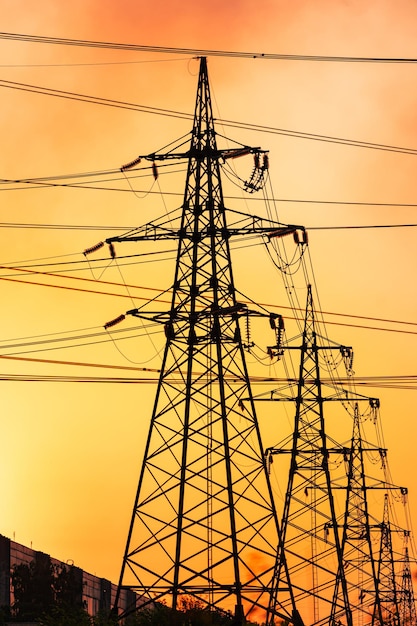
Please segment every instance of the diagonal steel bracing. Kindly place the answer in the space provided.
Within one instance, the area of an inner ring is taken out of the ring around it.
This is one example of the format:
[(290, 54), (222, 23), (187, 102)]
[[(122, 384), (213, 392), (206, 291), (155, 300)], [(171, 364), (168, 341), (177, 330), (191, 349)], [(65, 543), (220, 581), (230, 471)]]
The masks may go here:
[[(166, 343), (118, 589), (128, 587), (141, 596), (144, 604), (163, 600), (176, 609), (183, 596), (191, 597), (211, 609), (232, 612), (237, 625), (243, 624), (247, 616), (272, 625), (279, 616), (298, 624), (285, 558), (277, 582), (276, 555), (280, 540), (279, 525), (264, 459), (262, 444), (251, 391), (240, 330), (240, 318), (248, 313), (236, 298), (229, 244), (233, 232), (228, 229), (221, 185), (220, 162), (230, 151), (218, 151), (212, 113), (206, 59), (201, 61), (193, 128), (189, 150), (186, 182), (180, 224), (167, 234), (178, 238), (178, 247), (170, 311), (155, 317), (165, 325)], [(126, 235), (128, 241), (163, 236), (163, 227), (156, 226)], [(247, 232), (262, 228), (253, 220)], [(282, 234), (293, 232), (295, 227), (282, 227)], [(268, 225), (269, 232), (278, 233), (277, 226)], [(146, 315), (145, 311), (133, 310), (132, 315)], [(242, 234), (244, 226), (235, 230)]]

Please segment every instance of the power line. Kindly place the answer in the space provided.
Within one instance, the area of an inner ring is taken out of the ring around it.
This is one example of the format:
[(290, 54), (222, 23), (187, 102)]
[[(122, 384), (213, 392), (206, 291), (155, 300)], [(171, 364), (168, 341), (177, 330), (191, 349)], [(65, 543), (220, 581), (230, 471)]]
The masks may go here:
[(132, 44), (96, 41), (33, 35), (1, 32), (0, 39), (13, 40), (24, 42), (83, 47), (153, 53), (179, 54), (193, 56), (211, 56), (253, 59), (326, 62), (361, 63), (417, 63), (417, 58), (397, 57), (364, 57), (342, 56), (286, 54), (236, 51), (231, 51), (208, 49), (150, 46)]
[(70, 92), (44, 87), (4, 80), (0, 80), (0, 87), (3, 87), (57, 97), (107, 106), (166, 116), (182, 119), (191, 120), (193, 119), (191, 114), (165, 109), (136, 104), (120, 101), (103, 98)]
[[(124, 232), (135, 228), (134, 226), (96, 225), (87, 225), (39, 223), (0, 222), (0, 228), (32, 229), (51, 230), (70, 230), (93, 231), (120, 231)], [(366, 229), (380, 229), (403, 228), (410, 228), (417, 227), (417, 223), (403, 223), (399, 224), (379, 224), (357, 225), (344, 225), (322, 226), (304, 226), (308, 230), (333, 230)]]
[[(158, 377), (125, 377), (103, 376), (55, 375), (23, 374), (0, 374), (0, 381), (9, 382), (32, 382), (65, 383), (103, 383), (107, 384), (111, 383), (120, 384), (154, 384), (158, 382)], [(417, 377), (394, 377), (385, 377), (381, 380), (374, 379), (369, 381), (360, 379), (354, 382), (360, 387), (378, 388), (392, 390), (410, 390), (417, 391)], [(258, 379), (250, 377), (251, 384), (255, 386), (267, 384), (268, 385), (282, 383), (291, 383), (293, 379), (276, 379), (272, 378)], [(182, 383), (181, 379), (172, 378), (168, 381), (174, 385)], [(241, 384), (240, 380), (227, 379), (228, 384), (233, 385), (233, 383)], [(326, 379), (322, 379), (322, 383), (326, 383)]]
[[(120, 297), (132, 299), (132, 294), (118, 294), (113, 292), (93, 290), (63, 285), (58, 285), (23, 279), (0, 276), (0, 280), (2, 280), (35, 286), (39, 286), (55, 288), (85, 293)], [(326, 321), (327, 325), (334, 325), (367, 330), (372, 330), (405, 334), (417, 335), (417, 331), (403, 329), (385, 328), (372, 326), (368, 326), (364, 324), (353, 324), (344, 322)], [(146, 288), (133, 285), (125, 285), (103, 281), (96, 281), (82, 277), (66, 276), (59, 274), (36, 272), (24, 270), (29, 273), (44, 275), (54, 277), (65, 278), (98, 283), (117, 285), (121, 287), (125, 287), (145, 289), (161, 293), (161, 291), (155, 288), (146, 287)], [(397, 320), (393, 320), (336, 313), (321, 311), (321, 315), (335, 315), (344, 317), (348, 317), (385, 323), (401, 324), (415, 326), (416, 324), (412, 322), (402, 322)], [(297, 308), (277, 305), (271, 305), (261, 304), (265, 307), (283, 309), (289, 309), (295, 313)], [(158, 298), (153, 298), (153, 301), (169, 304), (169, 301)], [(133, 299), (148, 301), (149, 298), (134, 295)], [(287, 318), (296, 320), (301, 319), (296, 315)], [(9, 270), (14, 268), (5, 268)]]
[(168, 59), (160, 59), (129, 61), (90, 62), (74, 63), (43, 63), (29, 64), (31, 63), (23, 64), (0, 64), (0, 68), (28, 68), (71, 67), (94, 67), (118, 65), (132, 65), (154, 63), (162, 63), (183, 61), (183, 59)]
[[(191, 121), (193, 116), (188, 113), (153, 107), (81, 94), (10, 81), (0, 80), (0, 87), (8, 88), (73, 100), (130, 110), (145, 113), (154, 114)], [(217, 118), (216, 121), (224, 126), (235, 128), (310, 140), (347, 146), (365, 148), (410, 155), (417, 155), (417, 149), (362, 141), (298, 131), (228, 120)]]

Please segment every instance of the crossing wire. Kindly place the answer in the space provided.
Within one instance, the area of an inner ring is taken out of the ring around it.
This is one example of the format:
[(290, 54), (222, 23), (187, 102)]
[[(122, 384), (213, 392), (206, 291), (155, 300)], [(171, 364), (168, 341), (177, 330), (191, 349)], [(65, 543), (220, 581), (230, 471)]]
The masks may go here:
[(294, 61), (332, 62), (345, 63), (387, 63), (412, 64), (417, 63), (417, 58), (409, 57), (390, 57), (364, 56), (360, 57), (348, 56), (320, 55), (308, 55), (239, 51), (233, 51), (210, 49), (152, 46), (134, 44), (85, 40), (25, 34), (0, 32), (0, 39), (20, 41), (21, 42), (94, 48), (118, 50), (147, 53), (180, 54), (190, 56), (209, 56), (251, 59)]
[[(194, 117), (189, 113), (147, 106), (104, 98), (97, 97), (70, 92), (10, 81), (0, 80), (0, 87), (10, 88), (67, 99), (147, 113), (165, 116), (191, 121)], [(214, 120), (225, 126), (240, 129), (279, 135), (334, 144), (378, 150), (411, 155), (417, 155), (417, 149), (362, 141), (298, 131), (235, 121), (218, 118)]]

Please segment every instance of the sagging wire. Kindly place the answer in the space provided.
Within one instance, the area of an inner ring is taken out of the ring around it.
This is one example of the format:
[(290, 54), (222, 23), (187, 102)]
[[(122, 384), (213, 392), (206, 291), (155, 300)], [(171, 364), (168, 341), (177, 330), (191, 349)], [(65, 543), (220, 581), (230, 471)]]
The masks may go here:
[[(274, 241), (275, 239), (272, 234), (264, 238), (264, 244), (268, 254), (274, 266), (284, 275), (293, 277), (300, 269), (302, 261), (308, 242), (307, 233), (305, 232), (303, 237), (301, 240), (297, 230), (294, 233), (294, 240), (297, 246), (300, 245), (302, 253), (298, 254), (298, 246), (292, 256), (291, 260), (284, 260), (278, 248), (279, 244), (274, 246)], [(269, 248), (269, 244), (271, 244), (280, 262), (279, 264), (273, 257)], [(297, 266), (292, 271), (293, 266)]]
[(283, 345), (283, 341), (285, 330), (285, 326), (284, 319), (281, 314), (270, 313), (269, 321), (271, 329), (275, 332), (275, 345), (267, 347), (267, 353), (271, 361), (274, 359), (277, 361), (281, 360), (284, 353)]
[[(312, 262), (310, 249), (308, 247), (306, 256), (309, 262), (309, 266), (311, 274), (311, 281), (313, 282), (315, 291), (315, 298), (317, 301), (316, 312), (318, 311), (320, 316), (320, 320), (316, 320), (321, 330), (321, 333), (328, 343), (332, 343), (328, 335), (327, 327), (322, 313), (323, 309), (321, 305), (313, 264)], [(338, 382), (338, 377), (334, 375), (337, 368), (329, 365), (332, 363), (333, 357), (330, 352), (323, 351), (320, 357), (324, 366), (330, 377), (336, 385)], [(343, 354), (341, 354), (345, 366), (345, 370), (349, 378), (349, 383), (348, 387), (355, 391), (355, 387), (352, 367), (353, 361), (353, 352), (351, 361), (349, 361), (350, 355), (347, 359), (343, 359)], [(304, 258), (305, 272), (307, 276), (309, 273)]]
[[(109, 242), (108, 247), (111, 260), (116, 266), (118, 271), (121, 278), (122, 283), (126, 290), (127, 294), (131, 301), (134, 307), (136, 303), (131, 293), (128, 285), (125, 280), (123, 273), (119, 264), (116, 257), (116, 253), (115, 248), (113, 242)], [(100, 249), (104, 246), (104, 242), (99, 242), (99, 243), (85, 250), (83, 254), (86, 258), (90, 254)], [(105, 270), (101, 273), (103, 274)]]
[(125, 320), (126, 316), (125, 314), (121, 314), (115, 318), (105, 323), (103, 327), (114, 346), (121, 356), (127, 361), (135, 365), (143, 365), (148, 363), (152, 361), (161, 354), (162, 349), (157, 349), (151, 337), (152, 334), (157, 334), (161, 335), (162, 333), (159, 327), (159, 323), (154, 325), (159, 328), (153, 332), (150, 332), (141, 319), (142, 325), (142, 330), (145, 330), (145, 333), (149, 340), (155, 352), (148, 359), (141, 361), (137, 361), (130, 358), (121, 350), (118, 344), (109, 330)]
[[(299, 258), (300, 263), (294, 272), (282, 271), (285, 267), (287, 269), (297, 262), (294, 254), (289, 262), (286, 246), (277, 239), (272, 241), (272, 245), (278, 258), (281, 260), (282, 267), (276, 262), (267, 246), (267, 252), (273, 263), (281, 273), (289, 302), (294, 310), (301, 310), (305, 307), (300, 306), (300, 302), (298, 296), (298, 291), (293, 281), (293, 277), (304, 264), (304, 255), (305, 251), (308, 247), (308, 237), (306, 231), (302, 231), (305, 233), (300, 236), (295, 235), (295, 242), (302, 246), (303, 250)], [(280, 221), (271, 180), (269, 176), (268, 181), (269, 194), (264, 188), (263, 192), (264, 201), (267, 211), (268, 220), (281, 222)], [(302, 331), (301, 321), (296, 322), (301, 333)], [(305, 276), (305, 285), (311, 283)], [(273, 199), (271, 205), (270, 198)]]
[(96, 277), (93, 266), (89, 261), (88, 256), (93, 253), (105, 246), (104, 241), (100, 241), (100, 242), (84, 250), (83, 254), (90, 270), (91, 274), (95, 280), (100, 280), (106, 271), (111, 265), (115, 257), (115, 253), (113, 244), (110, 244), (109, 247), (110, 260), (102, 269), (101, 273)]
[(153, 181), (148, 191), (146, 191), (141, 194), (139, 194), (139, 192), (134, 189), (129, 177), (126, 174), (125, 170), (123, 169), (122, 168), (123, 175), (135, 197), (139, 199), (143, 199), (147, 197), (152, 192), (155, 182), (155, 178)]
[[(267, 152), (257, 149), (244, 146), (235, 152), (231, 151), (225, 156), (224, 161), (221, 167), (224, 173), (230, 182), (239, 187), (244, 191), (251, 194), (259, 191), (264, 188), (268, 178), (269, 170), (269, 158)], [(245, 180), (240, 176), (233, 169), (228, 163), (228, 159), (234, 159), (238, 157), (245, 156), (252, 153), (254, 156), (254, 165), (250, 177)], [(232, 180), (232, 177), (237, 180)]]
[[(277, 255), (283, 257), (279, 251), (280, 242), (270, 235), (268, 240), (264, 239), (264, 245), (267, 253), (271, 261), (281, 275), (290, 305), (292, 307), (298, 328), (300, 333), (302, 332), (302, 322), (297, 318), (296, 310), (301, 308), (299, 305), (299, 300), (293, 278), (304, 264), (304, 257), (305, 251), (308, 246), (308, 240), (306, 232), (304, 230), (301, 239), (296, 230), (294, 240), (297, 246), (292, 259), (289, 263), (287, 260), (285, 269), (278, 264), (272, 254), (268, 244), (272, 239), (274, 249)], [(285, 244), (282, 244), (284, 249), (284, 256), (287, 257)], [(287, 271), (293, 265), (297, 267), (292, 271)], [(299, 254), (298, 258), (296, 260), (296, 254)], [(301, 254), (299, 251), (301, 246)]]
[[(111, 242), (108, 244), (109, 248), (109, 253), (117, 268), (123, 284), (134, 307), (136, 307), (136, 303), (125, 280), (123, 273), (117, 261), (115, 249), (113, 243)], [(156, 347), (147, 329), (146, 330), (146, 334), (155, 352), (151, 358), (145, 361), (135, 361), (129, 358), (120, 350), (110, 332), (109, 335), (112, 340), (114, 345), (121, 355), (128, 361), (135, 364), (143, 364), (148, 362), (160, 355), (161, 350)], [(125, 315), (123, 314), (108, 322), (104, 325), (104, 329), (108, 332), (108, 329), (116, 325), (125, 319)], [(104, 244), (101, 242), (84, 251), (84, 255), (86, 256), (90, 253), (100, 249)], [(143, 329), (145, 327), (142, 322)]]

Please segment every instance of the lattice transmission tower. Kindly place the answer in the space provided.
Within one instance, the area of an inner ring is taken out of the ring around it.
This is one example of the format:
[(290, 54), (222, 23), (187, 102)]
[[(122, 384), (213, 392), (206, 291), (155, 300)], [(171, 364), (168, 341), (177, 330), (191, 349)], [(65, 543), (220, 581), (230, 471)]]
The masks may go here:
[[(231, 238), (257, 235), (279, 247), (280, 238), (292, 233), (302, 261), (307, 238), (304, 228), (245, 214), (225, 207), (220, 170), (229, 160), (252, 153), (255, 161), (251, 177), (241, 185), (248, 193), (261, 189), (269, 173), (267, 152), (235, 142), (234, 147), (219, 148), (213, 117), (206, 59), (201, 57), (193, 124), (189, 143), (182, 138), (160, 151), (139, 157), (120, 169), (127, 171), (147, 159), (157, 179), (159, 161), (186, 161), (187, 167), (184, 195), (180, 209), (107, 241), (114, 259), (116, 243), (172, 240), (178, 243), (174, 276), (164, 295), (126, 313), (148, 324), (160, 325), (165, 333), (162, 361), (114, 607), (117, 614), (120, 590), (133, 590), (137, 596), (127, 613), (164, 604), (176, 611), (186, 603), (231, 616), (236, 626), (243, 626), (248, 619), (272, 626), (284, 624), (326, 626), (417, 626), (408, 551), (402, 561), (402, 574), (398, 573), (388, 512), (388, 495), (384, 500), (384, 512), (369, 509), (368, 493), (407, 492), (391, 484), (386, 469), (386, 448), (367, 443), (362, 434), (362, 422), (376, 423), (380, 400), (358, 394), (352, 381), (353, 348), (333, 342), (320, 333), (310, 284), (301, 334), (286, 340), (282, 316), (250, 303), (236, 288), (232, 269)], [(267, 349), (270, 357), (284, 362), (298, 351), (301, 356), (295, 378), (285, 378), (282, 387), (253, 397), (246, 359), (252, 345), (247, 329), (251, 318), (264, 318), (274, 333), (275, 344)], [(284, 429), (281, 412), (269, 411), (269, 428), (288, 433), (277, 445), (264, 449), (255, 406), (261, 401), (290, 402), (296, 411)], [(347, 443), (339, 443), (340, 423), (334, 417), (334, 406), (342, 406), (347, 420)], [(336, 362), (345, 366), (347, 385), (333, 375), (325, 381), (321, 370), (330, 371)], [(366, 458), (381, 465), (385, 476), (381, 481), (368, 475)], [(270, 476), (272, 461), (284, 488), (278, 496)], [(104, 326), (109, 328), (126, 317), (122, 315)], [(163, 304), (170, 292), (170, 305)]]
[[(301, 335), (282, 342), (282, 355), (298, 351), (300, 355), (298, 374), (292, 384), (284, 383), (282, 387), (255, 398), (255, 402), (289, 402), (295, 407), (292, 431), (276, 445), (266, 450), (270, 468), (278, 466), (278, 477), (288, 476), (287, 485), (280, 510), (281, 542), (279, 550), (288, 569), (297, 607), (307, 624), (333, 626), (398, 625), (398, 594), (396, 589), (395, 568), (386, 496), (382, 521), (380, 511), (369, 511), (369, 494), (391, 491), (405, 494), (407, 490), (387, 483), (385, 476), (381, 479), (371, 477), (365, 463), (365, 454), (385, 468), (387, 449), (367, 443), (361, 432), (361, 421), (377, 422), (379, 400), (358, 394), (351, 383), (353, 352), (351, 347), (338, 344), (319, 333), (311, 287), (308, 286), (303, 330)], [(337, 413), (333, 408), (336, 402), (353, 421), (351, 440), (343, 444), (331, 434), (330, 425), (338, 432), (341, 424), (334, 424)], [(347, 383), (341, 383), (336, 375), (326, 379), (321, 370), (338, 359), (345, 364)]]
[(156, 309), (156, 303), (129, 311), (130, 315), (163, 325), (166, 337), (161, 369), (123, 561), (119, 587), (132, 589), (141, 597), (141, 607), (163, 601), (176, 610), (184, 597), (200, 602), (210, 610), (229, 612), (238, 626), (254, 618), (268, 624), (288, 623), (303, 624), (296, 608), (285, 559), (280, 549), (280, 568), (275, 561), (281, 542), (279, 525), (251, 390), (240, 326), (242, 319), (264, 315), (273, 326), (278, 318), (249, 308), (238, 300), (233, 277), (229, 239), (235, 235), (268, 234), (275, 237), (297, 232), (300, 228), (232, 212), (235, 221), (231, 224), (227, 220), (219, 165), (230, 158), (250, 153), (255, 157), (254, 173), (244, 186), (250, 191), (258, 189), (267, 173), (267, 156), (264, 151), (239, 144), (236, 148), (219, 149), (214, 125), (206, 60), (201, 57), (193, 126), (189, 147), (184, 151), (184, 141), (163, 154), (147, 155), (156, 171), (157, 160), (187, 159), (187, 170), (184, 197), (178, 218), (160, 219), (121, 236), (108, 239), (113, 255), (115, 242), (174, 239), (178, 245), (171, 304), (168, 310)]
[(400, 605), (399, 606), (400, 622), (402, 626), (417, 626), (417, 614), (416, 610), (410, 562), (407, 540), (409, 535), (406, 532), (403, 560), (403, 567), (400, 575), (399, 588)]

